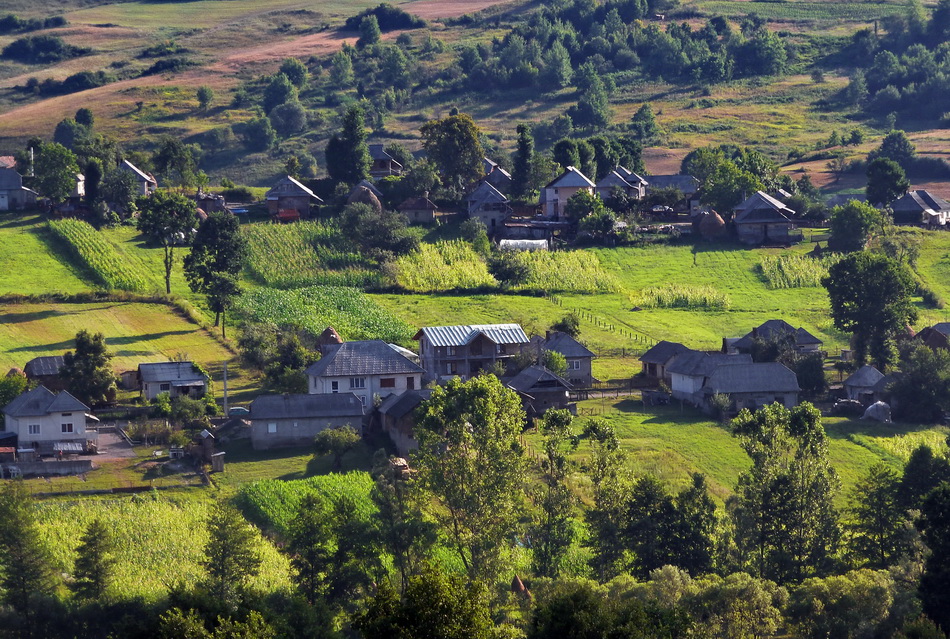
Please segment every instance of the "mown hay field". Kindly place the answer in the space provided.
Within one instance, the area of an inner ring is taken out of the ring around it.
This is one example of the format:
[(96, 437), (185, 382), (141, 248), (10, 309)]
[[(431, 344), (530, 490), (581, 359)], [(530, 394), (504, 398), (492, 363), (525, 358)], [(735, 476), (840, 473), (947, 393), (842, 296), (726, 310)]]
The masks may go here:
[(4, 215), (0, 217), (0, 294), (18, 294), (27, 295), (56, 292), (73, 293), (89, 289), (90, 285), (84, 279), (80, 268), (50, 249), (49, 243), (53, 241), (52, 234), (46, 226), (44, 219), (37, 215), (12, 216)]

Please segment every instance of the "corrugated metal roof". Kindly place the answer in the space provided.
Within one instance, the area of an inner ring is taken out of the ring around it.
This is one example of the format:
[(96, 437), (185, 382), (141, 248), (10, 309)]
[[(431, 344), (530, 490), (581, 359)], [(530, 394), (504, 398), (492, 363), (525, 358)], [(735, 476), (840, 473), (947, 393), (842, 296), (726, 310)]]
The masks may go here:
[(688, 350), (676, 356), (666, 369), (668, 373), (690, 376), (709, 376), (717, 368), (723, 366), (747, 364), (752, 364), (751, 354), (739, 354), (733, 355), (717, 353), (710, 354), (699, 351)]
[(418, 340), (423, 337), (435, 347), (449, 346), (462, 346), (468, 344), (479, 335), (484, 335), (496, 344), (526, 344), (530, 341), (519, 324), (472, 325), (425, 327), (421, 328), (414, 338)]
[(142, 382), (170, 382), (193, 381), (207, 381), (206, 376), (194, 369), (193, 362), (159, 362), (139, 364), (138, 373)]
[(886, 376), (874, 367), (869, 365), (864, 365), (847, 378), (844, 383), (845, 386), (866, 387), (872, 387)]
[(60, 355), (55, 356), (46, 356), (34, 358), (25, 364), (24, 372), (28, 377), (41, 376), (49, 376), (58, 375), (64, 363), (64, 357)]
[(323, 394), (263, 395), (253, 400), (250, 406), (250, 420), (259, 420), (291, 418), (353, 417), (355, 424), (362, 419), (364, 408), (359, 398), (354, 393)]

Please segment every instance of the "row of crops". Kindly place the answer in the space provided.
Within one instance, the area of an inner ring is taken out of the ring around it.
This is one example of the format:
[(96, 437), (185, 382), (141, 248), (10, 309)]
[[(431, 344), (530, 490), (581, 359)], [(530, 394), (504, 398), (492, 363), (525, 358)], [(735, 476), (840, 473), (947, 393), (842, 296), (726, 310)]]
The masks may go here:
[[(56, 569), (64, 573), (71, 573), (81, 532), (95, 519), (102, 519), (113, 533), (115, 543), (113, 592), (129, 599), (140, 597), (150, 600), (158, 599), (176, 584), (193, 585), (203, 577), (204, 547), (209, 537), (205, 525), (212, 503), (206, 500), (176, 500), (155, 496), (141, 496), (132, 498), (98, 501), (90, 499), (72, 502), (39, 502), (37, 514), (41, 539), (50, 550)], [(288, 586), (290, 582), (288, 561), (270, 543), (259, 537), (258, 548), (264, 563), (253, 585), (264, 592)]]
[(275, 288), (292, 288), (317, 285), (353, 286), (363, 287), (378, 286), (382, 279), (377, 270), (371, 270), (359, 254), (347, 249), (348, 244), (339, 227), (331, 223), (310, 221), (287, 225), (265, 224), (242, 225), (242, 233), (247, 242), (248, 249), (247, 268), (251, 276), (260, 283)]
[(469, 243), (459, 240), (420, 245), (419, 250), (399, 258), (392, 265), (391, 274), (398, 287), (409, 292), (432, 292), (473, 289), (498, 286), (498, 282), (489, 272), (486, 263), (473, 249)]
[(821, 281), (828, 273), (828, 269), (839, 260), (841, 256), (827, 256), (819, 258), (799, 255), (767, 255), (762, 258), (757, 270), (770, 289), (782, 289), (816, 287), (821, 286)]
[(606, 271), (595, 254), (582, 251), (560, 251), (556, 252), (540, 251), (524, 252), (513, 254), (513, 260), (522, 266), (526, 275), (512, 290), (564, 292), (613, 292), (619, 290), (620, 286), (616, 278)]
[(379, 306), (359, 290), (351, 287), (312, 286), (303, 288), (287, 290), (272, 288), (262, 288), (250, 290), (239, 298), (236, 309), (239, 316), (248, 322), (278, 325), (295, 325), (317, 334), (332, 325), (345, 340), (380, 339), (393, 343), (403, 343), (408, 341), (413, 333), (412, 327)]
[(86, 222), (75, 219), (49, 221), (49, 228), (55, 237), (67, 246), (74, 259), (80, 264), (106, 289), (139, 292), (145, 292), (154, 287), (142, 264), (130, 259), (103, 235)]

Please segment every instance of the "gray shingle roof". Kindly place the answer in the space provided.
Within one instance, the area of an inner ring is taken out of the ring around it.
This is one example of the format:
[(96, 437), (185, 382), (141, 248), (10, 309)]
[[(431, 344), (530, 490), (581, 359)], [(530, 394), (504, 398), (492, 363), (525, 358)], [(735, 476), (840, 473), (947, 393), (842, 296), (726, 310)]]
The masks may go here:
[(387, 396), (378, 409), (380, 413), (397, 420), (402, 418), (417, 408), (423, 402), (429, 399), (432, 393), (431, 389), (422, 389), (418, 390), (408, 390), (398, 395), (394, 394)]
[(578, 169), (572, 166), (568, 166), (562, 174), (547, 184), (544, 188), (550, 188), (595, 187), (594, 183)]
[(735, 207), (735, 223), (741, 223), (778, 222), (789, 221), (789, 217), (796, 213), (780, 201), (761, 191), (757, 192)]
[(645, 352), (639, 359), (639, 361), (647, 363), (661, 364), (665, 365), (675, 356), (690, 350), (682, 344), (664, 340), (659, 342)]
[(690, 195), (697, 192), (700, 185), (698, 180), (694, 177), (690, 175), (649, 175), (648, 189), (650, 192), (660, 189), (673, 187), (678, 189), (686, 195)]
[(757, 338), (765, 340), (777, 340), (789, 335), (793, 336), (796, 346), (813, 345), (819, 345), (824, 344), (821, 340), (802, 328), (797, 329), (787, 322), (779, 319), (772, 319), (765, 322), (734, 342), (733, 346), (737, 348), (751, 348), (753, 339)]
[(3, 412), (11, 417), (41, 416), (54, 412), (78, 412), (85, 413), (91, 409), (66, 391), (55, 394), (40, 384), (35, 388), (20, 395), (3, 408)]
[(195, 369), (192, 362), (171, 362), (144, 363), (139, 365), (138, 372), (141, 382), (188, 382), (207, 381), (206, 376)]
[(569, 334), (558, 331), (552, 331), (549, 336), (544, 341), (543, 348), (559, 353), (568, 358), (575, 358), (596, 357), (595, 354)]
[(932, 211), (936, 212), (945, 211), (950, 211), (950, 203), (926, 190), (914, 190), (908, 192), (904, 195), (891, 203), (891, 207), (894, 212), (925, 212)]
[(471, 325), (428, 327), (421, 328), (413, 338), (418, 340), (424, 337), (434, 346), (438, 347), (447, 346), (462, 346), (468, 344), (479, 335), (484, 335), (496, 344), (526, 344), (530, 341), (519, 324), (492, 324), (490, 325)]
[(250, 406), (250, 420), (258, 420), (296, 418), (351, 417), (360, 421), (365, 411), (357, 395), (348, 392), (332, 394), (304, 394), (262, 395), (253, 400)]
[(64, 363), (64, 357), (60, 355), (55, 356), (46, 356), (34, 358), (25, 364), (24, 373), (29, 377), (58, 375)]
[(318, 377), (355, 376), (393, 374), (415, 374), (424, 372), (422, 368), (399, 352), (394, 347), (381, 340), (349, 341), (338, 345), (328, 345), (323, 358), (306, 369), (307, 376)]
[(884, 374), (874, 367), (869, 365), (864, 365), (847, 378), (844, 383), (845, 386), (868, 387), (872, 387), (884, 378)]
[(768, 363), (753, 363), (734, 365), (723, 365), (717, 366), (710, 376), (704, 387), (704, 394), (721, 393), (725, 394), (744, 393), (797, 392), (801, 390), (795, 373), (782, 364), (775, 362)]
[(505, 204), (509, 199), (488, 182), (483, 181), (467, 198), (468, 209), (469, 213), (473, 212), (488, 204)]
[(537, 365), (533, 365), (526, 368), (510, 380), (507, 385), (518, 392), (530, 394), (530, 391), (540, 384), (544, 384), (552, 386), (561, 386), (568, 391), (573, 388), (569, 382), (543, 366)]
[(667, 373), (690, 376), (700, 376), (709, 377), (716, 368), (723, 366), (740, 365), (752, 363), (751, 355), (747, 354), (730, 355), (719, 353), (710, 354), (698, 351), (689, 350), (678, 355), (667, 367)]

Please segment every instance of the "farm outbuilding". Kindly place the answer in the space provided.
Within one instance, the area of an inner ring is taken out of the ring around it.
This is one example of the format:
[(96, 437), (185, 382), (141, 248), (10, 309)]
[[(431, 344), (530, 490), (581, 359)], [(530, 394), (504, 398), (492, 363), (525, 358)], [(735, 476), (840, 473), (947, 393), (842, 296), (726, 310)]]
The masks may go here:
[(326, 429), (350, 426), (362, 433), (364, 410), (362, 401), (351, 392), (332, 394), (305, 394), (262, 395), (256, 398), (250, 405), (251, 438), (253, 449), (260, 450), (290, 446), (311, 446), (316, 435)]

